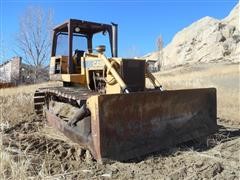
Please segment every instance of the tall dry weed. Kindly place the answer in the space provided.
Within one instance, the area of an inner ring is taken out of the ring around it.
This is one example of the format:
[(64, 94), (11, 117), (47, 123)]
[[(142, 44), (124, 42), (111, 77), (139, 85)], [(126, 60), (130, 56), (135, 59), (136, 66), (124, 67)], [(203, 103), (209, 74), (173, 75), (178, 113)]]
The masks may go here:
[(21, 93), (17, 95), (3, 96), (2, 98), (0, 95), (1, 109), (1, 123), (6, 124), (14, 124), (23, 121), (32, 120), (35, 115), (34, 116), (33, 103), (33, 95), (31, 94)]

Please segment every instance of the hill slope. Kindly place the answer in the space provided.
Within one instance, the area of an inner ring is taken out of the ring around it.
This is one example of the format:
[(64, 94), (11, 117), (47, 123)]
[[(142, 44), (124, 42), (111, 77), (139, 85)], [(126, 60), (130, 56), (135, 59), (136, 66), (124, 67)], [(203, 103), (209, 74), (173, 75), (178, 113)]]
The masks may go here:
[[(176, 34), (171, 43), (166, 46), (163, 51), (163, 67), (166, 69), (186, 64), (204, 63), (215, 62), (240, 62), (240, 48), (239, 15), (239, 3), (230, 13), (225, 19), (221, 20), (216, 19), (208, 16), (201, 19), (187, 27), (182, 30)], [(157, 52), (154, 52), (148, 55), (147, 59), (157, 59)]]

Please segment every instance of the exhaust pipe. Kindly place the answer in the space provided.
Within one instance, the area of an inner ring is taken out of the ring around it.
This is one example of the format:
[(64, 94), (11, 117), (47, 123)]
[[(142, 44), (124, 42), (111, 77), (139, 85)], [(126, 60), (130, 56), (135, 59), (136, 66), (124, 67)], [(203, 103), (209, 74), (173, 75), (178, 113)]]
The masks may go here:
[(111, 43), (112, 49), (112, 56), (114, 57), (118, 57), (118, 25), (112, 22), (111, 25), (112, 23), (112, 45)]

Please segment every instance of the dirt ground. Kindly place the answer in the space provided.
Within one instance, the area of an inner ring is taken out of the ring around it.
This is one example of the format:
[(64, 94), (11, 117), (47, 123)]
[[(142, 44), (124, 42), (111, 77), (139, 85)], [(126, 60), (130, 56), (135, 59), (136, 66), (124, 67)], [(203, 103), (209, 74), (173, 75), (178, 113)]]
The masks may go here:
[[(224, 111), (218, 118), (219, 131), (208, 137), (206, 142), (202, 143), (195, 141), (184, 143), (174, 147), (124, 162), (110, 161), (100, 164), (93, 160), (89, 152), (80, 148), (78, 145), (73, 143), (61, 134), (46, 125), (45, 119), (36, 117), (33, 111), (32, 93), (36, 87), (29, 86), (0, 91), (1, 114), (0, 135), (1, 136), (0, 151), (0, 179), (100, 179), (198, 179), (240, 179), (240, 122), (234, 118), (226, 119), (228, 109), (223, 108), (231, 105), (234, 110), (239, 109), (238, 102), (234, 106), (226, 101), (224, 105), (220, 104), (220, 108)], [(169, 74), (165, 75), (169, 80), (168, 87), (173, 79), (169, 78)], [(230, 98), (238, 98), (239, 93), (230, 96)], [(226, 98), (227, 90), (226, 94), (218, 98)], [(230, 112), (234, 115), (240, 112)]]
[[(238, 128), (223, 126), (219, 126), (219, 132), (209, 137), (206, 144), (201, 144), (198, 142), (190, 142), (152, 154), (125, 162), (108, 162), (103, 164), (99, 164), (91, 158), (89, 152), (82, 149), (77, 145), (70, 142), (59, 134), (58, 138), (51, 137), (51, 133), (45, 133), (51, 131), (41, 119), (34, 119), (36, 120), (19, 123), (12, 127), (4, 129), (1, 133), (2, 139), (3, 150), (9, 153), (15, 161), (24, 160), (28, 161), (28, 166), (25, 173), (28, 177), (55, 178), (77, 178), (75, 179), (90, 178), (139, 179), (202, 179), (206, 178), (221, 179), (239, 179), (240, 175), (240, 165), (239, 161), (240, 151), (240, 129)], [(6, 168), (3, 176), (8, 177), (12, 175)]]

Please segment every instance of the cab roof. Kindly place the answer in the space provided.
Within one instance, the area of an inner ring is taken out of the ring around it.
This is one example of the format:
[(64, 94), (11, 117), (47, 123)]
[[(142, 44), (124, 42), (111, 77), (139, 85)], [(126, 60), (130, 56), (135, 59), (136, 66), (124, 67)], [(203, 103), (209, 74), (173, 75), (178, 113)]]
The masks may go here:
[[(93, 22), (81, 20), (74, 19), (70, 19), (55, 27), (54, 30), (56, 32), (68, 32), (68, 29), (69, 23), (72, 28), (74, 33), (85, 34), (94, 34), (99, 32), (110, 31), (112, 26), (112, 25), (100, 23)], [(76, 32), (75, 29), (77, 27), (81, 30), (78, 32)]]

